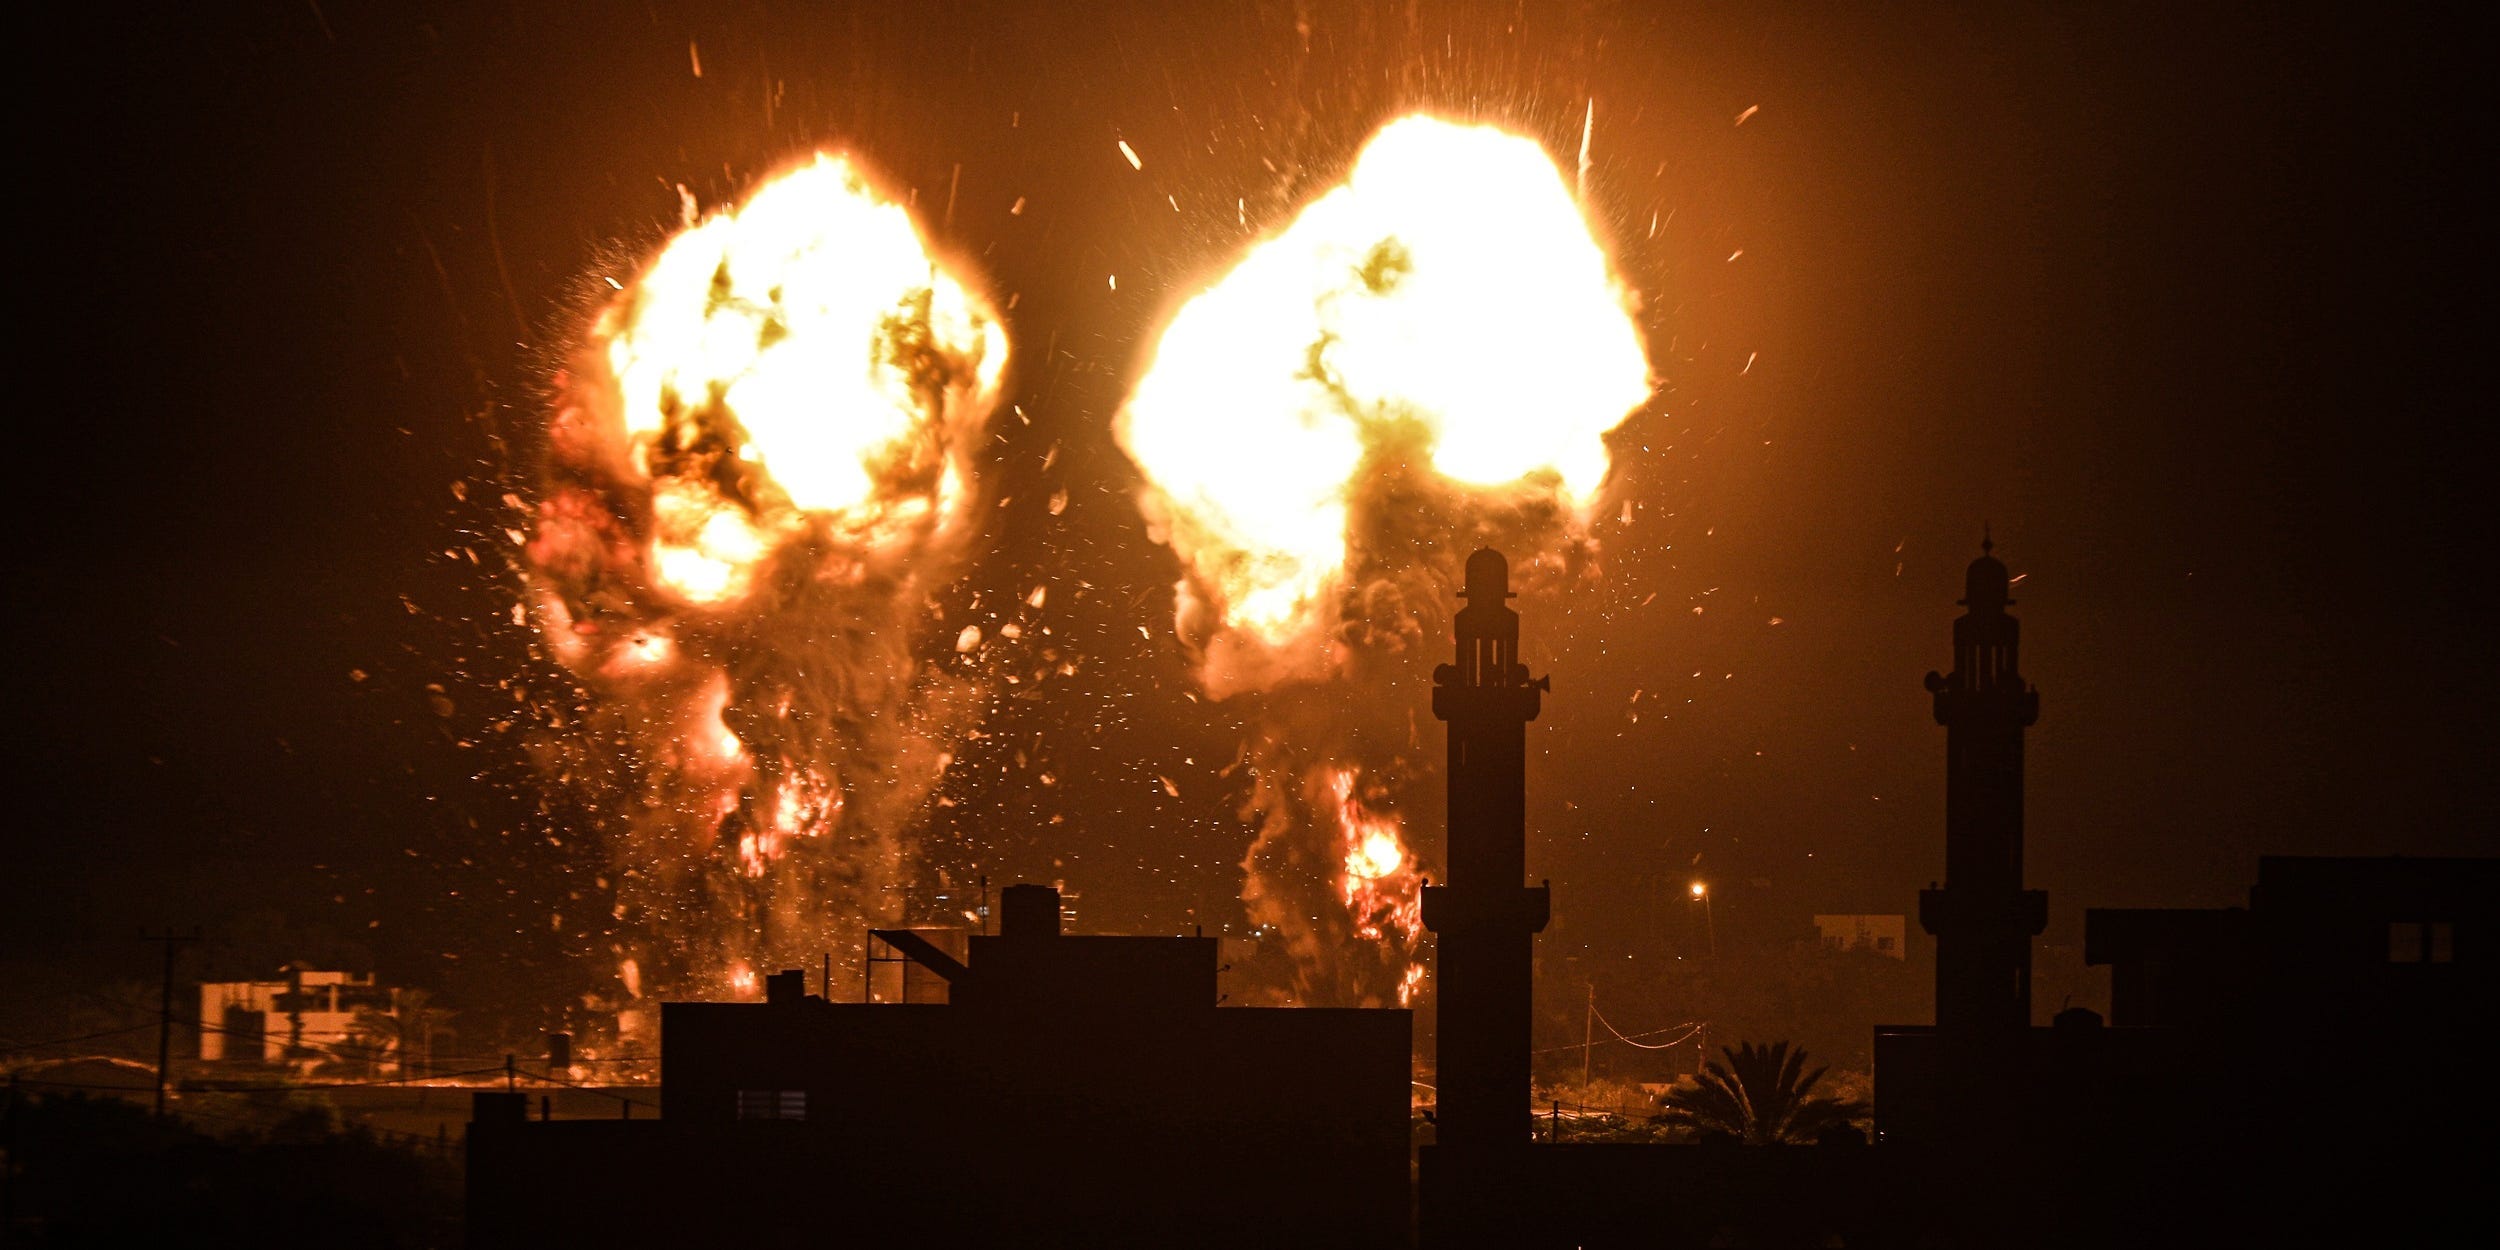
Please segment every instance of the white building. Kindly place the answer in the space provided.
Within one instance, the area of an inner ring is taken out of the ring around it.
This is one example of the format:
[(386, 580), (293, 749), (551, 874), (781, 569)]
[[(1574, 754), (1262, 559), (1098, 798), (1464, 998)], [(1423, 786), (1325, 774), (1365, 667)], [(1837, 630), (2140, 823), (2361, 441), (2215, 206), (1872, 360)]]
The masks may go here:
[(1905, 959), (1906, 916), (1902, 914), (1870, 914), (1866, 915), (1815, 915), (1813, 919), (1827, 948), (1843, 950), (1866, 950), (1895, 959)]
[(375, 1049), (396, 1050), (396, 1042), (354, 1035), (358, 1009), (397, 1013), (399, 990), (377, 985), (373, 976), (290, 967), (287, 980), (201, 983), (200, 990), (200, 1059), (210, 1062), (311, 1063), (335, 1057), (359, 1062), (380, 1058)]

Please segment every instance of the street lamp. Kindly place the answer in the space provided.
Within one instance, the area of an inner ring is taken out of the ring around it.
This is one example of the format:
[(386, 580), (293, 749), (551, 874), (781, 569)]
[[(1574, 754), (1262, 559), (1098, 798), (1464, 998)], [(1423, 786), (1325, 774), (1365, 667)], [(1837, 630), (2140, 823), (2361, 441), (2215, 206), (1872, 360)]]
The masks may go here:
[[(1691, 900), (1701, 904), (1704, 910), (1713, 978), (1716, 973), (1716, 952), (1715, 919), (1706, 883), (1698, 879), (1690, 883), (1689, 891)], [(1694, 1072), (1697, 1080), (1707, 1064), (1709, 1033), (1706, 1018), (1698, 1030)]]

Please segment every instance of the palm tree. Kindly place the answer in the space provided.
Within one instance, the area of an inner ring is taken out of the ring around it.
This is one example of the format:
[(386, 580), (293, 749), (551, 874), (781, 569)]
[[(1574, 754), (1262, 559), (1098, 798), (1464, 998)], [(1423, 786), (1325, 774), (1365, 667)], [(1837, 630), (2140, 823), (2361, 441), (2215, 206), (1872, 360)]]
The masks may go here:
[(1811, 1093), (1827, 1071), (1823, 1066), (1805, 1072), (1806, 1053), (1783, 1042), (1762, 1046), (1747, 1042), (1721, 1051), (1726, 1061), (1708, 1060), (1692, 1086), (1679, 1084), (1660, 1099), (1663, 1109), (1654, 1119), (1661, 1124), (1695, 1129), (1704, 1134), (1725, 1134), (1752, 1145), (1813, 1143), (1827, 1130), (1849, 1127), (1867, 1111), (1864, 1104), (1848, 1099)]
[(434, 1047), (435, 1039), (455, 1037), (457, 1032), (449, 1025), (458, 1012), (434, 1006), (427, 991), (412, 988), (400, 991), (394, 1013), (400, 1021), (403, 1056), (409, 1043), (413, 1043), (416, 1051), (413, 1061), (419, 1076), (432, 1076), (435, 1070)]
[(356, 1007), (347, 1031), (347, 1052), (359, 1054), (364, 1062), (368, 1076), (379, 1076), (385, 1061), (402, 1064), (410, 1057), (403, 1033), (401, 1018), (392, 1012), (369, 1006)]
[(435, 1039), (456, 1035), (447, 1023), (458, 1013), (431, 1005), (427, 991), (412, 988), (399, 991), (391, 1008), (359, 1007), (349, 1028), (349, 1050), (360, 1053), (374, 1076), (385, 1062), (395, 1065), (402, 1075), (421, 1077), (432, 1075), (432, 1049)]

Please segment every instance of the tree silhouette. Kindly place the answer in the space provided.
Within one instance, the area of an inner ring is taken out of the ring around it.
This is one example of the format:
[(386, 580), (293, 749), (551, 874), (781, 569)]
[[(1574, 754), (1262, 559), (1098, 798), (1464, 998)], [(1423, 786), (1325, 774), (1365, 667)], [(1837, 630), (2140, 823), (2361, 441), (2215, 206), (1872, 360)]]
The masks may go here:
[(1663, 1124), (1694, 1129), (1704, 1134), (1725, 1134), (1752, 1145), (1811, 1143), (1828, 1130), (1850, 1126), (1867, 1111), (1862, 1102), (1811, 1093), (1826, 1073), (1824, 1066), (1805, 1071), (1806, 1052), (1781, 1041), (1765, 1046), (1747, 1042), (1721, 1051), (1726, 1061), (1708, 1060), (1692, 1086), (1679, 1085), (1660, 1098), (1663, 1109), (1654, 1119)]
[(371, 1007), (359, 1007), (349, 1028), (349, 1044), (362, 1054), (369, 1068), (376, 1072), (386, 1060), (397, 1062), (403, 1074), (422, 1076), (432, 1074), (432, 1047), (435, 1039), (456, 1036), (448, 1022), (458, 1013), (432, 1005), (427, 991), (413, 988), (399, 991), (394, 1008), (387, 1011)]
[(403, 1020), (396, 1014), (370, 1006), (356, 1007), (347, 1031), (348, 1051), (361, 1057), (368, 1076), (379, 1076), (386, 1062), (404, 1063), (413, 1057), (414, 1047), (407, 1044), (403, 1036)]

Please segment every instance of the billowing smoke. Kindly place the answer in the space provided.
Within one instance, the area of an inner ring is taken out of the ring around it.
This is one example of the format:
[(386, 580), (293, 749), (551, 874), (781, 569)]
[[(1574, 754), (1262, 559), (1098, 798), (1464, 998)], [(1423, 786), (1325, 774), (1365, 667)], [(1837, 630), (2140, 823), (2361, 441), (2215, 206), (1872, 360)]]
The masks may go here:
[(989, 306), (934, 259), (905, 209), (881, 195), (849, 160), (826, 154), (764, 183), (741, 205), (692, 221), (601, 309), (560, 384), (545, 479), (525, 553), (530, 600), (519, 609), (578, 682), (583, 697), (537, 741), (537, 767), (603, 815), (615, 897), (619, 973), (628, 998), (751, 992), (761, 971), (855, 953), (862, 923), (897, 921), (914, 827), (982, 702), (976, 679), (918, 661), (930, 593), (954, 577), (967, 538), (971, 465), (1006, 359), (1006, 341)]
[(1145, 510), (1185, 565), (1178, 621), (1211, 695), (1257, 701), (1246, 756), (1255, 776), (1243, 815), (1259, 829), (1246, 858), (1244, 897), (1252, 921), (1284, 942), (1293, 957), (1293, 1002), (1360, 1004), (1410, 1003), (1421, 986), (1419, 887), (1433, 869), (1412, 830), (1438, 826), (1438, 732), (1418, 720), (1431, 666), (1444, 660), (1454, 591), (1466, 553), (1488, 543), (1507, 551), (1529, 593), (1552, 592), (1593, 568), (1585, 516), (1609, 468), (1603, 436), (1651, 394), (1648, 365), (1628, 301), (1559, 169), (1535, 141), (1496, 129), (1416, 116), (1389, 124), (1365, 146), (1347, 177), (1175, 313), (1119, 420), (1119, 438), (1148, 480)]

